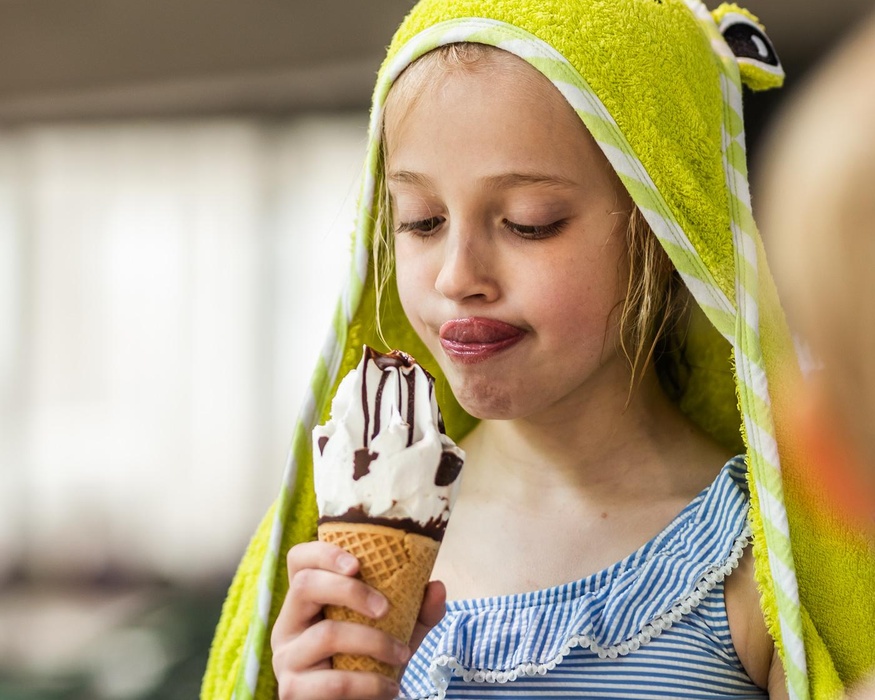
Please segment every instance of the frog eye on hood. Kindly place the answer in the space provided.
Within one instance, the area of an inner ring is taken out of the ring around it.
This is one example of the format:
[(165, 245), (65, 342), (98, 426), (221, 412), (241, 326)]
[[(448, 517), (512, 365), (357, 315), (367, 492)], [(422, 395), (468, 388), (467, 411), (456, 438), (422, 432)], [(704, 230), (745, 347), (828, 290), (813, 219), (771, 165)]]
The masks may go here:
[(729, 46), (738, 59), (746, 59), (776, 67), (781, 65), (776, 52), (769, 38), (753, 21), (743, 15), (733, 13), (725, 16), (719, 26), (720, 31)]
[(763, 29), (753, 17), (746, 13), (729, 11), (721, 15), (718, 24), (719, 29), (729, 47), (735, 56), (739, 66), (743, 82), (753, 90), (762, 90), (780, 86), (783, 82), (784, 72), (775, 48)]

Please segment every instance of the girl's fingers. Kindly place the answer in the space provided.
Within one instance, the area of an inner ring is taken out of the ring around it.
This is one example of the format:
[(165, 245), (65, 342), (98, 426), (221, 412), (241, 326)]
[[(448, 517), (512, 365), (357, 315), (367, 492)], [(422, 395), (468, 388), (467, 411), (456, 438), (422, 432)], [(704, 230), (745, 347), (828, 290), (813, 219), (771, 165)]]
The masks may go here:
[(383, 595), (360, 580), (353, 577), (319, 569), (304, 569), (296, 572), (290, 580), (290, 586), (279, 615), (273, 629), (272, 642), (275, 646), (288, 637), (300, 634), (321, 617), (322, 608), (326, 605), (334, 605), (346, 607), (368, 617), (378, 619), (389, 611), (389, 602)]
[(409, 659), (409, 649), (384, 632), (359, 624), (322, 619), (322, 609), (326, 604), (346, 607), (368, 617), (380, 618), (389, 611), (389, 603), (382, 594), (355, 577), (360, 568), (357, 559), (336, 546), (320, 542), (309, 542), (292, 547), (287, 557), (289, 589), (272, 632), (273, 665), (279, 684), (280, 700), (393, 700), (398, 695), (398, 684), (376, 673), (337, 671), (330, 668), (330, 657), (337, 652), (367, 655), (393, 666), (402, 666)]
[(342, 653), (370, 656), (391, 666), (399, 667), (405, 664), (410, 656), (409, 648), (384, 631), (350, 622), (322, 620), (309, 628), (292, 641), (276, 649), (274, 655), (275, 670), (282, 668), (297, 672), (313, 668), (328, 661), (333, 654)]
[(380, 674), (360, 671), (317, 670), (303, 674), (285, 674), (279, 678), (279, 700), (325, 700), (329, 697), (333, 700), (395, 700), (399, 691), (398, 684)]
[(446, 603), (446, 590), (444, 584), (438, 580), (428, 583), (418, 619), (411, 637), (410, 648), (415, 651), (432, 627), (442, 619), (445, 613)]
[(287, 565), (290, 582), (297, 572), (306, 569), (320, 569), (344, 575), (353, 575), (358, 572), (359, 564), (355, 557), (336, 545), (319, 541), (313, 541), (296, 545), (289, 550), (287, 557)]

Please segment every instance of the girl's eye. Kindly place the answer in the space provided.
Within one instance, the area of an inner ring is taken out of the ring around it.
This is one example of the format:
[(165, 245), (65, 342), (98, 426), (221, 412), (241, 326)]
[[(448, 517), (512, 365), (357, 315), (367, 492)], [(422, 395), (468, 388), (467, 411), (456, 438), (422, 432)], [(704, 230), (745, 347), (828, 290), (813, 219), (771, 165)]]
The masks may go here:
[(432, 235), (436, 228), (445, 221), (443, 217), (432, 217), (427, 219), (409, 222), (404, 222), (398, 223), (395, 230), (396, 234), (403, 233), (411, 233), (417, 236), (426, 237)]
[(503, 218), (502, 223), (505, 228), (515, 234), (523, 238), (534, 240), (548, 238), (557, 234), (566, 226), (567, 220), (560, 220), (544, 225), (539, 226), (518, 224)]

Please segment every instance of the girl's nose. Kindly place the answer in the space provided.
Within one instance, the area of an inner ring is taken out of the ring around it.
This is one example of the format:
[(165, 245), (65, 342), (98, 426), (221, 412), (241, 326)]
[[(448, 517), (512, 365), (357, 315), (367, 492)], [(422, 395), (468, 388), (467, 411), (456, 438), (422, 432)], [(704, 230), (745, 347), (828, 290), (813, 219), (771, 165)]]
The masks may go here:
[(498, 296), (499, 288), (495, 273), (494, 252), (485, 236), (481, 234), (467, 235), (463, 233), (452, 232), (445, 238), (442, 264), (435, 281), (435, 289), (445, 298), (458, 302), (474, 299), (482, 301), (494, 301)]

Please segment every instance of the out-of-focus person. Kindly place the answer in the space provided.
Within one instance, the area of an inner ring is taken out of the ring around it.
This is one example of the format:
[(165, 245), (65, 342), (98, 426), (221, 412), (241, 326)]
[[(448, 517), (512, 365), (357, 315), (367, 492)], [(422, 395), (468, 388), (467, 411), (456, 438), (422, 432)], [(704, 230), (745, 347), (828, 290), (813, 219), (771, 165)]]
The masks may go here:
[[(776, 125), (764, 159), (766, 163), (759, 201), (765, 241), (781, 296), (791, 321), (801, 340), (800, 351), (810, 352), (812, 370), (798, 386), (795, 419), (797, 447), (808, 452), (815, 467), (813, 483), (831, 496), (842, 514), (857, 527), (864, 528), (875, 542), (875, 14), (819, 68)], [(868, 684), (849, 694), (849, 698), (875, 698), (875, 675)]]

